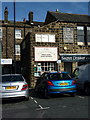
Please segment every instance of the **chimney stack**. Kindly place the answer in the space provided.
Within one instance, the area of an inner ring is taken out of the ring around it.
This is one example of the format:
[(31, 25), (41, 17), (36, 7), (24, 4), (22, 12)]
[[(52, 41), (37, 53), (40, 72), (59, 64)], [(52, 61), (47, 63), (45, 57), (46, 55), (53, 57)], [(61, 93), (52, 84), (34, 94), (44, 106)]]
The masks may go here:
[(56, 12), (60, 12), (59, 9), (56, 9)]
[(8, 11), (7, 7), (5, 7), (4, 14), (4, 22), (7, 23), (8, 23)]
[(24, 24), (26, 22), (26, 18), (24, 18), (23, 20)]
[(28, 16), (29, 18), (29, 22), (30, 24), (33, 23), (33, 13), (34, 12), (30, 11)]

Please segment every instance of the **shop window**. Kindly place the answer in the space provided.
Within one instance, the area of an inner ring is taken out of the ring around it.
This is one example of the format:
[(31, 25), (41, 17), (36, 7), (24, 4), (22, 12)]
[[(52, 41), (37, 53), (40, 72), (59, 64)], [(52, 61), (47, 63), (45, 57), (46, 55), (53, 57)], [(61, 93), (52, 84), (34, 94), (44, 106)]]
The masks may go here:
[(55, 71), (55, 62), (50, 63), (52, 62), (42, 62), (40, 63), (36, 62), (36, 64), (34, 66), (34, 75), (35, 77), (39, 77), (43, 72), (50, 71)]
[(64, 43), (73, 43), (74, 41), (74, 29), (69, 27), (63, 27), (63, 39)]
[(90, 44), (90, 27), (87, 27), (87, 42), (89, 46)]
[(15, 38), (17, 39), (21, 39), (21, 30), (16, 29), (15, 32)]
[(55, 35), (47, 34), (35, 34), (36, 43), (37, 42), (55, 42)]
[(2, 28), (0, 28), (0, 38), (2, 38)]
[(80, 45), (84, 45), (84, 27), (82, 26), (77, 26), (77, 44)]
[(15, 45), (15, 53), (16, 55), (20, 55), (20, 45)]

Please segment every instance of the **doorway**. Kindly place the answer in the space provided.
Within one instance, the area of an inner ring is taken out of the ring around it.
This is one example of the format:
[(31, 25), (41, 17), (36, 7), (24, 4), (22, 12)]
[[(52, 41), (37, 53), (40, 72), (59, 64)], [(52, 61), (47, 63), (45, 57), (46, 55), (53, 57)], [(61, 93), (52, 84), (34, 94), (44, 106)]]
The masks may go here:
[(72, 73), (72, 62), (64, 62), (64, 71), (71, 73)]

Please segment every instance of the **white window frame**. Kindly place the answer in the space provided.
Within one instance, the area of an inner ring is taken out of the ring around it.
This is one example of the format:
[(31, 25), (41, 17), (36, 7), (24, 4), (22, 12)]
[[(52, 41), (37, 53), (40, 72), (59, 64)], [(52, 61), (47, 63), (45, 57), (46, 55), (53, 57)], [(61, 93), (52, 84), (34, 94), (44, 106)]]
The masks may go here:
[(35, 34), (35, 41), (38, 42), (51, 42), (55, 43), (55, 35), (53, 34)]
[[(77, 30), (83, 30), (84, 32), (84, 26), (77, 26)], [(86, 43), (82, 42), (79, 42), (77, 38), (77, 44), (81, 46), (82, 46)], [(82, 34), (81, 36), (83, 36)]]
[(1, 33), (0, 38), (2, 38), (2, 28), (0, 26), (0, 35)]
[(63, 39), (64, 43), (74, 43), (74, 28), (70, 27), (63, 27)]
[(18, 39), (22, 39), (21, 34), (21, 30), (20, 29), (16, 29), (15, 32), (15, 38)]
[(18, 44), (16, 45), (15, 46), (15, 55), (20, 55), (20, 45)]
[(55, 62), (36, 62), (34, 66), (35, 70), (34, 68), (34, 76), (36, 77), (40, 77), (41, 74), (48, 71), (55, 71)]

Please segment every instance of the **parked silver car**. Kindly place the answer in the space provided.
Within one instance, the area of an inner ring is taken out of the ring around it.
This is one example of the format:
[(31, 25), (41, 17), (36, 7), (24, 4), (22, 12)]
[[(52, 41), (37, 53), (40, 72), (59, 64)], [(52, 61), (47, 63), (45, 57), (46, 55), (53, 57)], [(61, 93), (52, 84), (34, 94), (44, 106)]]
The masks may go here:
[(24, 77), (20, 74), (5, 74), (7, 75), (2, 75), (2, 82), (0, 83), (2, 88), (2, 93), (1, 97), (4, 98), (10, 98), (23, 97), (26, 99), (24, 100), (29, 100), (29, 90), (27, 82), (26, 82)]

